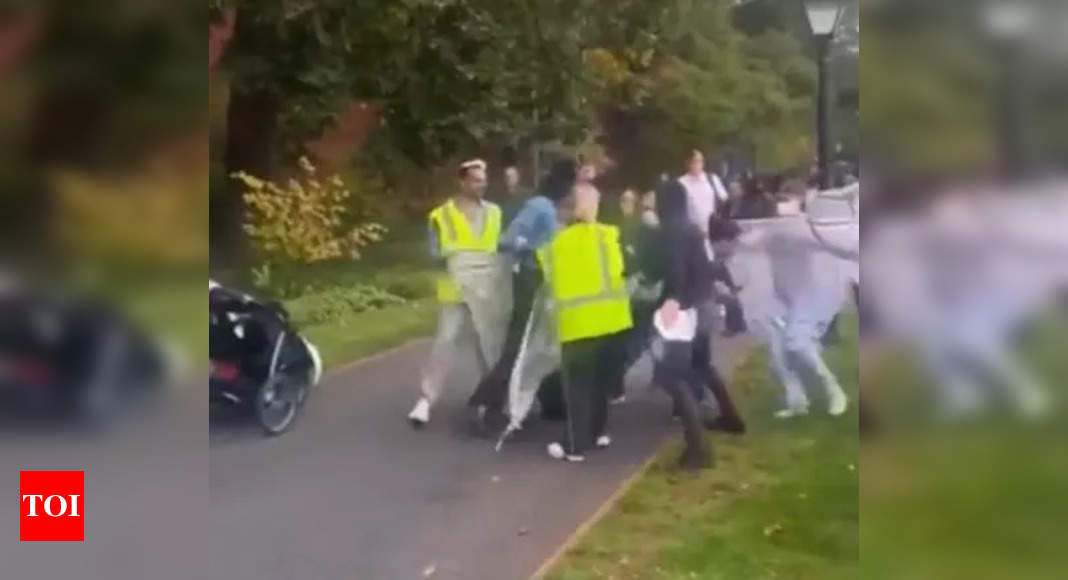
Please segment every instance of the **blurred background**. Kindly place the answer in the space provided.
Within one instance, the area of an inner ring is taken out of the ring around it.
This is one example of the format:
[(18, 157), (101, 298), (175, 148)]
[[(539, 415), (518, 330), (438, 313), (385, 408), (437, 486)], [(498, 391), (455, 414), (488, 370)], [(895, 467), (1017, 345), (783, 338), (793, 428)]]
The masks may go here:
[(207, 348), (204, 283), (208, 252), (208, 79), (206, 67), (208, 8), (202, 1), (88, 0), (83, 2), (17, 0), (0, 4), (0, 462), (0, 495), (16, 496), (19, 470), (84, 469), (88, 530), (85, 544), (19, 543), (16, 504), (3, 501), (0, 551), (5, 577), (184, 578), (209, 577), (188, 554), (197, 552), (207, 504), (206, 408), (201, 392), (191, 389), (188, 372), (203, 364)]
[(860, 81), (865, 97), (861, 119), (864, 178), (861, 373), (869, 433), (862, 450), (861, 503), (861, 567), (865, 578), (1052, 578), (1062, 575), (1066, 561), (1062, 546), (1068, 464), (1064, 460), (1065, 350), (1068, 345), (1068, 131), (1068, 43), (1068, 3), (1042, 0), (942, 1), (862, 1), (861, 18), (865, 26)]

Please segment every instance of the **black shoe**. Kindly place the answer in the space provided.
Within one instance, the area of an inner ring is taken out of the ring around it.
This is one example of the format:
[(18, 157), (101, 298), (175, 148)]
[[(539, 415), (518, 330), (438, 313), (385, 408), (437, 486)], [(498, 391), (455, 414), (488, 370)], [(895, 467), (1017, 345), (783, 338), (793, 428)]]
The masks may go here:
[(707, 451), (697, 452), (688, 449), (683, 452), (678, 461), (678, 467), (683, 470), (689, 472), (696, 472), (704, 469), (708, 469), (714, 467), (714, 462), (711, 453)]
[(746, 425), (739, 419), (730, 420), (720, 415), (713, 420), (704, 422), (705, 428), (710, 431), (718, 431), (740, 435), (746, 433)]

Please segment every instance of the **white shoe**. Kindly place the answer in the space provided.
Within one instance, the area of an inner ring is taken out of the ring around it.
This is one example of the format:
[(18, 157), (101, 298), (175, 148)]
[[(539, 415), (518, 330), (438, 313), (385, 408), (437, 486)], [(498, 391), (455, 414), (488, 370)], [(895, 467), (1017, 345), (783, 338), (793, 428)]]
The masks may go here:
[(414, 428), (421, 428), (429, 422), (430, 414), (430, 401), (424, 397), (419, 399), (414, 407), (408, 416), (408, 419)]
[(585, 460), (585, 457), (581, 455), (570, 455), (566, 453), (562, 445), (555, 442), (548, 445), (547, 449), (549, 456), (554, 459), (572, 462), (581, 462)]
[(777, 419), (788, 419), (801, 416), (804, 416), (808, 414), (808, 409), (806, 405), (805, 407), (788, 407), (775, 412), (773, 416)]
[(612, 405), (617, 405), (622, 404), (626, 402), (626, 395), (624, 394), (616, 398), (612, 399), (610, 399), (609, 404)]
[(848, 404), (848, 398), (840, 389), (830, 397), (828, 411), (831, 416), (840, 416), (846, 412)]
[(1035, 419), (1043, 417), (1049, 413), (1051, 406), (1047, 392), (1041, 387), (1036, 386), (1032, 388), (1018, 392), (1016, 399), (1016, 406), (1019, 413), (1024, 417), (1028, 419)]
[(612, 442), (611, 436), (607, 435), (602, 435), (597, 438), (596, 442), (596, 446), (600, 448), (606, 448), (610, 446)]

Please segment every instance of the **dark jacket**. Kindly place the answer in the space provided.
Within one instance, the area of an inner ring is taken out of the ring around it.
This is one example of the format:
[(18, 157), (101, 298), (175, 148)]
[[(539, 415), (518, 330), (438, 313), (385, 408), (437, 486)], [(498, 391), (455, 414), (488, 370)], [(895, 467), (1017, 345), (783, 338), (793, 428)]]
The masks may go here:
[(658, 230), (646, 225), (637, 219), (625, 219), (620, 224), (621, 243), (624, 254), (625, 266), (625, 271), (628, 276), (639, 274), (647, 281), (654, 281), (662, 279), (663, 275), (657, 245), (659, 241)]
[(710, 300), (713, 294), (712, 273), (703, 235), (699, 228), (688, 220), (685, 189), (675, 180), (663, 184), (657, 194), (657, 205), (660, 222), (659, 256), (663, 269), (664, 290), (661, 301), (673, 299), (679, 302), (682, 308), (689, 308)]

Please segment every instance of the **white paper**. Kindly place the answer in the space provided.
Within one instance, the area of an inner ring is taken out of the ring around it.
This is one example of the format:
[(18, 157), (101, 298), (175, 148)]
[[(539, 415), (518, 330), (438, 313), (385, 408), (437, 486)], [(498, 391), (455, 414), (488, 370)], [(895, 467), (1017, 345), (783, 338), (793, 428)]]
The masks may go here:
[(658, 310), (654, 313), (654, 318), (653, 323), (658, 333), (664, 340), (689, 342), (693, 340), (696, 334), (697, 324), (697, 314), (696, 309), (692, 308), (684, 310), (680, 310), (674, 324), (668, 328), (663, 320), (662, 309)]

